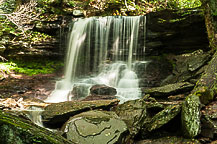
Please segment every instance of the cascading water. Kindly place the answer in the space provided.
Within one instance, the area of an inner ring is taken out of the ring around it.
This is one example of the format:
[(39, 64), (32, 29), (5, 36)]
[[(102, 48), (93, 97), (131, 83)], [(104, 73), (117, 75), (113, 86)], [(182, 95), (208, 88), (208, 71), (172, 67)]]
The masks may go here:
[[(66, 60), (66, 64), (64, 78), (56, 83), (56, 87), (52, 94), (44, 101), (49, 102), (59, 102), (64, 101), (71, 100), (71, 93), (73, 86), (78, 85), (82, 85), (88, 88), (95, 84), (103, 84), (114, 87), (116, 88), (118, 93), (117, 96), (122, 102), (127, 100), (139, 98), (141, 94), (138, 83), (139, 81), (136, 74), (133, 70), (133, 61), (139, 58), (140, 55), (143, 55), (144, 51), (144, 41), (138, 39), (144, 36), (145, 22), (146, 20), (144, 16), (137, 16), (125, 17), (117, 16), (115, 17), (111, 16), (106, 17), (94, 17), (82, 19), (77, 19), (77, 21), (74, 21), (71, 31), (68, 46), (68, 50)], [(141, 26), (144, 30), (139, 30)], [(95, 74), (100, 73), (97, 75)]]

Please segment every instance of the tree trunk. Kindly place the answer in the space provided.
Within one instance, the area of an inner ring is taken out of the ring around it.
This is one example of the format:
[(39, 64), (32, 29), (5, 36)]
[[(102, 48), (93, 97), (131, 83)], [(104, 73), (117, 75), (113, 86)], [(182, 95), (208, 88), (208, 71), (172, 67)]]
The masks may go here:
[(207, 104), (214, 100), (216, 96), (217, 92), (217, 43), (217, 1), (215, 0), (201, 0), (203, 8), (204, 8), (205, 20), (210, 46), (213, 52), (215, 52), (205, 71), (199, 80), (198, 80), (196, 85), (191, 93), (185, 100), (185, 101), (182, 106), (182, 112), (181, 116), (182, 122), (182, 128), (185, 136), (189, 138), (192, 138), (196, 136), (200, 133), (200, 115), (201, 103), (203, 104)]
[(204, 9), (205, 19), (205, 21), (207, 29), (208, 36), (211, 49), (216, 50), (217, 48), (217, 1), (215, 0), (201, 0), (203, 9)]

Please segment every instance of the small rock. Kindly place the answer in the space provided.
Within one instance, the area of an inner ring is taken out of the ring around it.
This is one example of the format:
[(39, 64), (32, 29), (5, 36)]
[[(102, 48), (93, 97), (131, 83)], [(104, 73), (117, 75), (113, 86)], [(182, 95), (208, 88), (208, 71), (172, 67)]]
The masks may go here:
[(91, 95), (112, 95), (113, 96), (117, 94), (117, 92), (115, 88), (104, 85), (95, 85), (91, 87), (90, 92)]

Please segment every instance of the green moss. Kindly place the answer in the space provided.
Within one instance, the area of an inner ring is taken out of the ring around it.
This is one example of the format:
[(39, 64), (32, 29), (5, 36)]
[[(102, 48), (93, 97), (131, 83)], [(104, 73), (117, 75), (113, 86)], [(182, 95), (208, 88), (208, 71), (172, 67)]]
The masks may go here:
[(18, 117), (7, 112), (0, 111), (0, 143), (9, 144), (13, 143), (15, 140), (17, 144), (26, 144), (30, 143), (45, 144), (60, 144), (64, 143), (69, 144), (69, 142), (60, 136), (56, 135), (53, 133), (43, 128), (39, 127), (35, 125), (29, 121)]
[(14, 60), (12, 60), (8, 62), (0, 62), (0, 66), (3, 67), (7, 68), (8, 71), (13, 71), (17, 73), (21, 73), (26, 74), (32, 76), (30, 75), (43, 74), (47, 74), (52, 73), (56, 70), (63, 66), (63, 62), (59, 61), (53, 61), (49, 60), (45, 61), (38, 60), (30, 61), (26, 61), (22, 60), (20, 61)]
[(165, 109), (158, 113), (152, 118), (150, 122), (147, 126), (148, 131), (152, 131), (159, 128), (170, 121), (172, 119), (180, 112), (181, 108), (181, 106), (179, 105), (171, 105), (165, 108)]
[(213, 16), (217, 16), (217, 1), (215, 0), (210, 0), (211, 13)]
[(182, 108), (181, 117), (182, 125), (183, 135), (188, 138), (192, 138), (196, 136), (200, 133), (200, 108), (201, 108), (200, 104), (200, 100), (198, 96), (196, 95), (189, 95), (185, 100), (183, 104), (182, 103)]
[[(204, 87), (198, 87), (196, 92), (193, 94), (199, 96), (200, 100), (203, 104), (207, 104), (211, 101), (213, 100), (214, 96), (214, 91), (213, 90), (208, 88), (209, 87), (202, 86)], [(212, 88), (215, 89), (216, 92), (216, 88)]]

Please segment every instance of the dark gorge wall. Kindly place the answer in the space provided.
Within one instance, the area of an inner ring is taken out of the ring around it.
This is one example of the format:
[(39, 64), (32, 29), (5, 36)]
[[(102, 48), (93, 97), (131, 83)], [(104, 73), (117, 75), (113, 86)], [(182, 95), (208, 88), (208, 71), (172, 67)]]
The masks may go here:
[[(194, 73), (188, 70), (189, 65), (197, 58), (202, 57), (196, 54), (201, 53), (208, 51), (209, 47), (206, 30), (205, 23), (203, 16), (200, 10), (186, 11), (183, 12), (177, 11), (164, 10), (159, 12), (151, 13), (147, 14), (146, 35), (146, 41), (145, 60), (148, 61), (146, 65), (141, 63), (137, 65), (137, 74), (140, 79), (140, 87), (150, 87), (163, 85), (165, 84), (190, 80), (190, 77), (195, 77)], [(200, 61), (199, 59), (196, 61)], [(196, 55), (193, 57), (191, 56)]]

